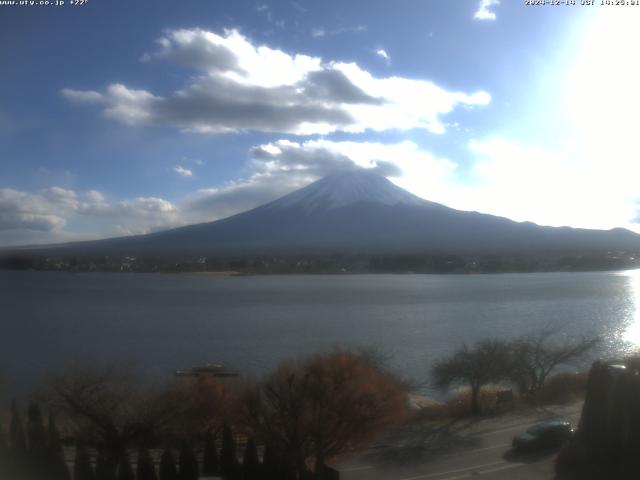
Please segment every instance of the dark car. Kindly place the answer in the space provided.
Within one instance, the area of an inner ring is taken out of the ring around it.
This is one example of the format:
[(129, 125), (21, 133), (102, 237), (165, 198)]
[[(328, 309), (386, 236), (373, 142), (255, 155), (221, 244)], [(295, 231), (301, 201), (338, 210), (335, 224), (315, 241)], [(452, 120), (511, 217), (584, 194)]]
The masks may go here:
[(570, 422), (561, 420), (554, 420), (540, 423), (533, 426), (525, 432), (514, 437), (512, 445), (515, 450), (522, 451), (530, 451), (548, 449), (559, 447), (575, 433)]

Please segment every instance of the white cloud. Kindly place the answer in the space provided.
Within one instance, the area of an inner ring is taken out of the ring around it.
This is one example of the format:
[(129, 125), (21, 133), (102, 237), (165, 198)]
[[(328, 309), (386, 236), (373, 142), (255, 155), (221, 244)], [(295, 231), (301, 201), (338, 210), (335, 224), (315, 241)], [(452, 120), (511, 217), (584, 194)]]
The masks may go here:
[(228, 30), (222, 35), (199, 29), (170, 30), (158, 41), (159, 51), (143, 56), (145, 60), (166, 59), (196, 70), (200, 73), (191, 78), (186, 86), (166, 96), (160, 96), (141, 89), (134, 89), (122, 84), (111, 84), (104, 93), (64, 89), (62, 94), (73, 100), (104, 104), (105, 115), (128, 125), (168, 126), (191, 132), (208, 133), (223, 133), (251, 130), (302, 135), (327, 134), (338, 131), (357, 133), (370, 129), (376, 131), (420, 128), (435, 133), (444, 133), (446, 124), (439, 117), (460, 107), (486, 106), (492, 98), (484, 90), (473, 93), (449, 91), (429, 81), (395, 77), (377, 78), (354, 63), (326, 62), (320, 58), (301, 54), (291, 54), (263, 45), (255, 45), (236, 30)]
[(152, 197), (139, 197), (129, 200), (109, 202), (102, 193), (96, 191), (78, 192), (55, 186), (33, 193), (4, 188), (0, 190), (0, 244), (41, 243), (96, 238), (102, 236), (113, 236), (127, 229), (133, 229), (141, 233), (182, 224), (178, 210), (172, 203), (160, 198)]
[(61, 216), (56, 214), (50, 207), (49, 201), (42, 195), (37, 195), (33, 196), (23, 192), (5, 188), (0, 190), (0, 231), (13, 230), (22, 230), (44, 232), (56, 230), (64, 226), (66, 220)]
[(183, 167), (179, 165), (178, 165), (173, 168), (173, 171), (179, 175), (180, 176), (186, 178), (192, 177), (194, 175), (193, 174), (192, 170)]
[(368, 29), (363, 25), (358, 25), (351, 27), (342, 27), (328, 30), (323, 27), (316, 27), (311, 30), (311, 35), (316, 38), (320, 38), (328, 36), (332, 36), (341, 35), (347, 33), (358, 33), (366, 31)]
[(474, 19), (481, 20), (496, 20), (496, 14), (491, 8), (500, 4), (500, 0), (480, 0), (479, 6), (474, 15)]
[[(191, 158), (187, 156), (182, 156), (180, 160), (181, 164), (192, 164), (199, 167), (205, 165), (206, 162), (204, 160), (196, 158)], [(179, 165), (177, 165), (176, 168), (178, 167), (183, 168)]]
[(150, 217), (156, 219), (164, 219), (165, 215), (175, 214), (177, 211), (176, 207), (169, 201), (155, 197), (139, 197), (128, 201), (122, 201), (115, 204), (114, 209), (114, 213), (126, 213), (138, 217)]
[(309, 10), (308, 9), (304, 7), (297, 2), (293, 1), (291, 1), (290, 4), (292, 7), (300, 13), (304, 14), (305, 13)]
[(354, 124), (344, 127), (345, 131), (356, 133), (369, 129), (380, 131), (391, 129), (407, 130), (413, 128), (421, 128), (437, 134), (445, 133), (445, 126), (440, 119), (441, 115), (449, 113), (459, 106), (486, 106), (491, 100), (490, 94), (482, 91), (471, 94), (448, 91), (429, 81), (408, 79), (400, 77), (377, 78), (354, 63), (334, 63), (332, 67), (344, 74), (354, 85), (374, 98), (383, 98), (383, 105), (373, 105), (361, 104), (350, 106), (349, 112), (355, 120)]
[(84, 102), (91, 103), (91, 102), (96, 103), (102, 102), (104, 98), (102, 94), (96, 91), (90, 90), (84, 91), (65, 88), (61, 90), (62, 95), (68, 99), (74, 101)]
[(377, 55), (383, 59), (384, 59), (387, 65), (389, 65), (391, 60), (389, 55), (386, 51), (386, 50), (381, 48), (375, 51), (376, 55)]

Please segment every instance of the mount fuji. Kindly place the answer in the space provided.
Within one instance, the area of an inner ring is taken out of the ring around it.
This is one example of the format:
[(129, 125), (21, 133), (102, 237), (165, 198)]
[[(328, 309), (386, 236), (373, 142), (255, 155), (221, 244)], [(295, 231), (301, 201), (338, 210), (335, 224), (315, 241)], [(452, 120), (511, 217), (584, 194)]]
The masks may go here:
[(564, 227), (543, 227), (530, 222), (517, 222), (498, 216), (457, 210), (422, 199), (396, 186), (386, 178), (371, 171), (359, 170), (332, 174), (270, 203), (221, 220), (143, 235), (53, 246), (48, 249), (72, 254), (175, 255), (346, 253), (455, 253), (550, 254), (640, 250), (640, 235), (624, 229), (593, 230)]

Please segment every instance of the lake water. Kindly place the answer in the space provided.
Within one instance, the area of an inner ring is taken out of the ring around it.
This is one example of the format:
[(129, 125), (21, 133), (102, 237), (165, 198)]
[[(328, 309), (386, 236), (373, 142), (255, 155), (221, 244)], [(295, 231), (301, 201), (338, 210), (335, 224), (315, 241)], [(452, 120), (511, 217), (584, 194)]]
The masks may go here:
[(221, 278), (180, 275), (31, 272), (4, 272), (0, 273), (0, 374), (11, 391), (23, 392), (40, 383), (44, 374), (79, 364), (110, 363), (129, 365), (154, 376), (169, 376), (176, 369), (207, 363), (224, 363), (237, 367), (243, 374), (258, 375), (269, 371), (284, 359), (341, 346), (375, 346), (392, 355), (392, 367), (414, 378), (426, 378), (431, 362), (464, 344), (488, 337), (512, 337), (546, 325), (564, 326), (560, 336), (569, 337), (579, 334), (603, 334), (602, 355), (622, 352), (640, 343), (640, 272), (554, 273), (465, 275), (336, 275), (231, 277)]

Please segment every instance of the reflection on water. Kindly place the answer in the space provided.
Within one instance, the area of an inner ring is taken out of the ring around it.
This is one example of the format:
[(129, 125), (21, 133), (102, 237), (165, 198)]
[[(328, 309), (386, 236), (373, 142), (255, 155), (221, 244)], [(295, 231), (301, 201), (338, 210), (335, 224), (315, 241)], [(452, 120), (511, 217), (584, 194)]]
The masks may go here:
[(625, 349), (629, 352), (633, 351), (637, 352), (640, 347), (640, 270), (632, 270), (621, 272), (620, 275), (625, 276), (628, 282), (627, 287), (629, 291), (628, 297), (630, 301), (627, 313), (628, 320), (622, 338), (623, 341), (628, 343)]
[(558, 327), (557, 342), (570, 341), (576, 336), (600, 335), (603, 339), (593, 357), (612, 358), (640, 347), (640, 271), (608, 272), (462, 275), (353, 275), (265, 276), (219, 278), (145, 274), (73, 274), (50, 272), (0, 272), (0, 378), (14, 390), (36, 386), (47, 372), (62, 370), (72, 365), (103, 363), (137, 367), (155, 377), (171, 375), (176, 369), (208, 363), (225, 363), (248, 375), (263, 375), (282, 361), (317, 351), (327, 351), (338, 345), (348, 347), (377, 347), (391, 355), (391, 367), (414, 379), (425, 380), (432, 362), (450, 354), (462, 345), (488, 338), (509, 338), (534, 332), (543, 327)]

